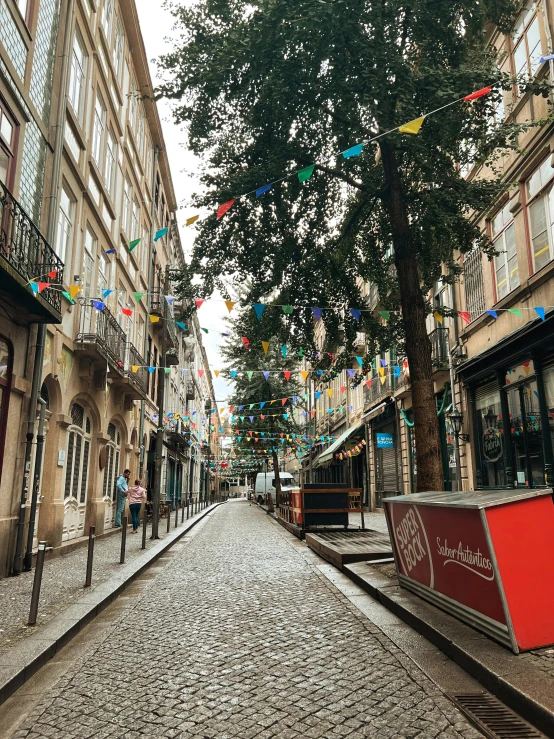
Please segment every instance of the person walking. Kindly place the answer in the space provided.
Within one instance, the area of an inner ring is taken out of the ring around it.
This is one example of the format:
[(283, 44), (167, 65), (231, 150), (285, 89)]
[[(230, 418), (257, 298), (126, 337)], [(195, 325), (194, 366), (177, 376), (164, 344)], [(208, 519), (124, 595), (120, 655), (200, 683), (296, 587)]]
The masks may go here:
[(146, 489), (141, 486), (141, 480), (136, 478), (134, 486), (129, 487), (128, 490), (129, 505), (132, 519), (132, 533), (137, 533), (139, 526), (139, 516), (142, 502), (146, 500)]
[(117, 497), (117, 506), (115, 519), (114, 523), (115, 527), (121, 527), (121, 518), (125, 505), (128, 487), (128, 482), (131, 472), (129, 469), (125, 469), (123, 473), (119, 475), (116, 483)]

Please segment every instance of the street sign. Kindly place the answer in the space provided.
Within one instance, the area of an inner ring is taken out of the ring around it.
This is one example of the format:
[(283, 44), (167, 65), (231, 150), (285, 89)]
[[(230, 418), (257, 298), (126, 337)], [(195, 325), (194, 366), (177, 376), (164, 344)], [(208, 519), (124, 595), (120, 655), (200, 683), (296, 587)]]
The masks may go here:
[(394, 448), (394, 441), (392, 433), (376, 433), (376, 438), (377, 448), (391, 449)]

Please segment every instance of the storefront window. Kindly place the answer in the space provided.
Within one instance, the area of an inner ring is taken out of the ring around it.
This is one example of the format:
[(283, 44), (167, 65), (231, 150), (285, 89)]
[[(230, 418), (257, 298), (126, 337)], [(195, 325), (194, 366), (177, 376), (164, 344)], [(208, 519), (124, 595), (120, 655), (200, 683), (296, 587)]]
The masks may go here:
[(512, 452), (515, 471), (515, 481), (518, 486), (536, 487), (545, 484), (542, 430), (539, 406), (539, 399), (536, 380), (519, 383), (516, 387), (509, 388), (507, 392), (509, 406)]
[(0, 337), (0, 481), (2, 474), (2, 468), (4, 447), (8, 410), (10, 395), (11, 367), (12, 357), (11, 346), (4, 340)]
[(544, 369), (543, 373), (546, 401), (548, 416), (548, 420), (550, 435), (550, 439), (554, 448), (554, 366), (549, 366)]
[(477, 389), (476, 399), (477, 430), (475, 443), (479, 445), (481, 466), (481, 485), (495, 487), (506, 485), (506, 480), (504, 458), (504, 426), (500, 402), (500, 392), (498, 388), (489, 386)]

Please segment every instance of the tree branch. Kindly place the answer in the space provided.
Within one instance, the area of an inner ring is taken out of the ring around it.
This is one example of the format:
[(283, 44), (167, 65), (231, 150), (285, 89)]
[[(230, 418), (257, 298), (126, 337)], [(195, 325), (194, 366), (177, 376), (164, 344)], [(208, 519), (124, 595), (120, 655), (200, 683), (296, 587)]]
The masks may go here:
[(361, 191), (367, 191), (367, 187), (362, 183), (359, 182), (337, 169), (330, 168), (320, 164), (316, 164), (316, 168), (326, 173), (334, 176), (340, 179)]

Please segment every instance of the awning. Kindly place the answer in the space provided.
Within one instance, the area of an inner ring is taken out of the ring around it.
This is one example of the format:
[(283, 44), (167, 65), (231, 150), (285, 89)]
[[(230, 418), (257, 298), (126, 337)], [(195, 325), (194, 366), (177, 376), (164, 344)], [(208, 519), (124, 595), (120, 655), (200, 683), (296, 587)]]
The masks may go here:
[(315, 468), (327, 462), (332, 460), (334, 455), (346, 441), (352, 435), (364, 424), (360, 423), (350, 428), (345, 432), (324, 452), (315, 460), (313, 467)]

